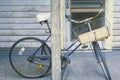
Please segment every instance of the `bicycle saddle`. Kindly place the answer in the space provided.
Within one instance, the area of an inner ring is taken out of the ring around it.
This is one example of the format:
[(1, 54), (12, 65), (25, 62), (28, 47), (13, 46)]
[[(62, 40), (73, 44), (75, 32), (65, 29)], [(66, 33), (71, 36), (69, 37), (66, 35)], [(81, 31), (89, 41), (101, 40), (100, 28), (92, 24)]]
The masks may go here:
[(38, 22), (43, 22), (49, 19), (50, 17), (50, 13), (41, 13), (37, 15), (36, 16)]

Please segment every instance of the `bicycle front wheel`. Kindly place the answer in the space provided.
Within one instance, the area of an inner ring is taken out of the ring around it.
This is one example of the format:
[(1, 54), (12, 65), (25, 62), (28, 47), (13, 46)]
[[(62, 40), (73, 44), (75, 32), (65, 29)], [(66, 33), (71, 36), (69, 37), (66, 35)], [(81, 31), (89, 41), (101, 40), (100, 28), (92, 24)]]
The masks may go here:
[(21, 39), (14, 43), (10, 50), (9, 56), (9, 60), (12, 67), (18, 74), (26, 78), (37, 78), (45, 76), (50, 70), (51, 66), (51, 51), (47, 44), (43, 41), (37, 38), (29, 37)]

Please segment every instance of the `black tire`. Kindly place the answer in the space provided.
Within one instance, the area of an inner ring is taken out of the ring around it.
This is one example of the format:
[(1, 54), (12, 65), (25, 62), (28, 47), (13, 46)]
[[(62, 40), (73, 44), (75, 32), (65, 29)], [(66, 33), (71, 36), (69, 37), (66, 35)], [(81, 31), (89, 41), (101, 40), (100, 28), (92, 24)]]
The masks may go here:
[(93, 42), (92, 45), (93, 43), (93, 47), (95, 52), (96, 58), (98, 61), (98, 62), (100, 65), (105, 76), (106, 80), (113, 80), (111, 78), (111, 74), (110, 76), (109, 70), (107, 66), (106, 62), (104, 58), (103, 53), (102, 53), (99, 45), (98, 42)]
[[(26, 78), (38, 78), (43, 77), (50, 71), (51, 67), (51, 51), (48, 45), (43, 41), (37, 38), (29, 37), (25, 37), (27, 38), (23, 38), (19, 40), (14, 43), (10, 50), (9, 56), (9, 60), (12, 67), (18, 74)], [(46, 57), (45, 59), (41, 59), (44, 57)], [(32, 59), (34, 61), (29, 61)], [(42, 46), (40, 49), (41, 44)], [(35, 54), (33, 54), (34, 52)], [(36, 53), (35, 52), (36, 50)]]

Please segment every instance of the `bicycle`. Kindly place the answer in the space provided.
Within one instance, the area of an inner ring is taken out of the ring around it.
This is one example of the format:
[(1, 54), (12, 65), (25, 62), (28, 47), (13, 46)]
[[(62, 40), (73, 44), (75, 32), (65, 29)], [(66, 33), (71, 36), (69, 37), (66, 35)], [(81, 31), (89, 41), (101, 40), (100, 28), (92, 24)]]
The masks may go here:
[[(38, 78), (43, 77), (47, 75), (51, 68), (51, 50), (49, 46), (48, 46), (46, 42), (50, 39), (51, 35), (51, 29), (48, 22), (48, 16), (51, 14), (47, 14), (46, 12), (46, 14), (39, 14), (38, 17), (39, 17), (38, 20), (40, 23), (40, 24), (44, 24), (44, 22), (47, 26), (50, 34), (49, 35), (45, 40), (43, 40), (33, 37), (29, 37), (23, 38), (15, 42), (11, 48), (9, 54), (9, 60), (12, 67), (15, 71), (16, 72), (20, 75), (26, 78)], [(106, 61), (104, 59), (103, 53), (101, 51), (100, 47), (98, 43), (98, 40), (101, 40), (101, 37), (93, 36), (96, 37), (95, 38), (88, 41), (81, 40), (84, 38), (80, 38), (86, 35), (82, 34), (84, 35), (80, 35), (74, 31), (74, 33), (78, 36), (78, 40), (77, 40), (70, 45), (67, 49), (64, 49), (67, 51), (74, 45), (78, 42), (80, 42), (71, 52), (66, 55), (62, 55), (61, 57), (62, 63), (62, 69), (63, 71), (70, 62), (69, 56), (73, 54), (81, 45), (86, 45), (84, 44), (92, 42), (94, 53), (95, 51), (95, 56), (97, 60), (100, 65), (105, 76), (106, 80), (112, 80), (108, 69), (107, 66)], [(89, 31), (92, 31), (91, 27), (90, 22), (96, 18), (103, 12), (103, 9), (102, 6), (98, 13), (94, 16), (89, 18), (83, 19), (85, 20), (78, 21), (71, 19), (70, 16), (66, 16), (67, 19), (72, 22), (79, 24), (87, 24), (89, 28)], [(102, 38), (103, 39), (107, 38), (109, 35), (109, 33), (105, 33), (108, 35), (103, 35)], [(94, 32), (94, 36), (95, 35), (97, 32)], [(108, 29), (107, 30), (106, 28), (107, 32), (109, 32)], [(44, 17), (43, 15), (44, 15), (46, 16)], [(73, 29), (76, 30), (76, 29), (77, 28)]]

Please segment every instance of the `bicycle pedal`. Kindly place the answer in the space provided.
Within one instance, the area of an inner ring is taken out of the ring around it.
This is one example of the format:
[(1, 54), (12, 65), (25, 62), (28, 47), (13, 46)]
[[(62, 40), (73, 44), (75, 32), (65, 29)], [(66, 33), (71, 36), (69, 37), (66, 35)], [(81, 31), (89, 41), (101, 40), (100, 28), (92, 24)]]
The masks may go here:
[(88, 45), (83, 45), (82, 47), (83, 49), (88, 47)]

